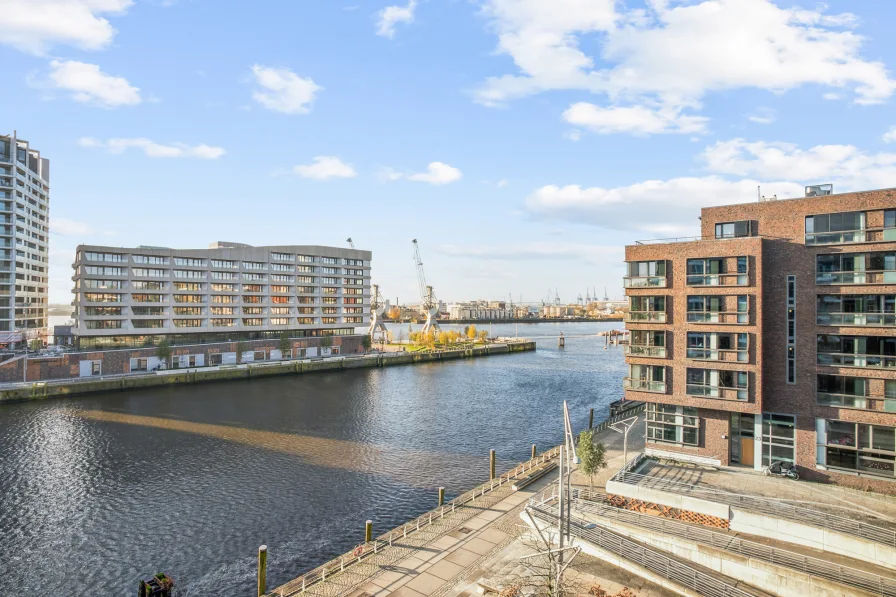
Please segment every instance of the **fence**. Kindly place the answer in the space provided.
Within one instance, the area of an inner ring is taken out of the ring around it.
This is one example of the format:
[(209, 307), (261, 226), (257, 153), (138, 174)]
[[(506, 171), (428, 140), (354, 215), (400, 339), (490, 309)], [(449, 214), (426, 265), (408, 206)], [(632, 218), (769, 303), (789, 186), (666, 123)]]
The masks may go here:
[(617, 415), (607, 419), (599, 424), (593, 427), (592, 430), (595, 433), (601, 432), (611, 425), (621, 421), (627, 419), (644, 411), (646, 407), (645, 403), (641, 402), (628, 409), (620, 411)]
[[(705, 573), (687, 564), (669, 556), (661, 550), (648, 547), (614, 532), (598, 526), (587, 528), (585, 524), (574, 520), (569, 520), (569, 532), (579, 538), (636, 564), (680, 585), (688, 588), (705, 597), (757, 597), (757, 593), (745, 591), (735, 584)], [(529, 507), (535, 516), (549, 523), (555, 523), (557, 516), (556, 508)]]
[(492, 480), (464, 493), (443, 505), (370, 541), (359, 546), (354, 550), (332, 560), (316, 568), (280, 587), (269, 595), (280, 597), (288, 597), (303, 593), (314, 584), (322, 582), (354, 565), (358, 564), (389, 547), (395, 542), (423, 529), (442, 519), (449, 514), (494, 490), (510, 484), (520, 476), (527, 475), (535, 468), (541, 466), (559, 456), (559, 446), (547, 451), (499, 476)]
[(606, 494), (586, 489), (573, 489), (574, 506), (583, 512), (589, 512), (602, 517), (615, 519), (621, 522), (693, 541), (751, 558), (757, 559), (800, 572), (809, 576), (822, 578), (864, 590), (883, 597), (896, 597), (896, 580), (817, 558), (807, 556), (743, 539), (708, 528), (626, 510), (611, 505)]
[(896, 548), (896, 530), (878, 526), (853, 519), (835, 515), (828, 512), (793, 505), (785, 501), (769, 498), (736, 494), (727, 491), (668, 480), (630, 472), (636, 468), (646, 457), (640, 454), (630, 462), (633, 466), (626, 466), (613, 477), (614, 481), (692, 495), (720, 503), (750, 511), (766, 514), (772, 517), (797, 521), (824, 529), (862, 538), (874, 542)]

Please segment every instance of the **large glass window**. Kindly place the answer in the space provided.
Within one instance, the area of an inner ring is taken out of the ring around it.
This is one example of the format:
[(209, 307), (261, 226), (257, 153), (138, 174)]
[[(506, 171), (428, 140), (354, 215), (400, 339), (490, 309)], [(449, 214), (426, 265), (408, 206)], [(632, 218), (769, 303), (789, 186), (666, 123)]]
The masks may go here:
[(896, 295), (832, 295), (817, 295), (817, 324), (822, 325), (847, 326), (896, 326)]
[(733, 371), (706, 369), (688, 368), (686, 372), (686, 391), (687, 395), (715, 398), (739, 400), (748, 400), (748, 373), (741, 371)]
[(869, 368), (896, 368), (896, 338), (892, 337), (864, 336), (845, 336), (829, 334), (818, 334), (817, 339), (817, 363), (823, 365)]
[(896, 252), (873, 252), (871, 253), (847, 253), (816, 256), (816, 283), (820, 285), (896, 283)]
[(627, 262), (626, 267), (627, 273), (624, 282), (626, 287), (643, 287), (647, 286), (662, 287), (666, 287), (666, 264), (665, 260), (654, 261)]
[(665, 367), (661, 366), (633, 364), (629, 366), (629, 376), (624, 380), (624, 384), (627, 389), (638, 391), (659, 392), (663, 393), (666, 391), (665, 376)]
[(632, 296), (630, 299), (630, 309), (628, 315), (629, 321), (641, 321), (666, 322), (666, 301), (664, 296)]
[(660, 442), (690, 445), (696, 446), (699, 442), (699, 423), (698, 412), (696, 408), (652, 403), (647, 403), (647, 436), (649, 440)]
[(745, 237), (753, 235), (752, 224), (750, 221), (737, 221), (739, 222), (717, 223), (715, 226), (715, 238), (719, 239), (726, 238)]
[(807, 216), (805, 220), (805, 241), (807, 245), (865, 242), (865, 212), (847, 212), (841, 213)]
[(762, 418), (763, 426), (762, 464), (768, 467), (770, 460), (795, 463), (795, 416), (782, 414), (768, 413), (763, 413)]
[(833, 420), (824, 420), (824, 442), (819, 442), (819, 451), (824, 453), (824, 464), (830, 468), (847, 470), (867, 474), (892, 478), (896, 469), (896, 428), (891, 427)]

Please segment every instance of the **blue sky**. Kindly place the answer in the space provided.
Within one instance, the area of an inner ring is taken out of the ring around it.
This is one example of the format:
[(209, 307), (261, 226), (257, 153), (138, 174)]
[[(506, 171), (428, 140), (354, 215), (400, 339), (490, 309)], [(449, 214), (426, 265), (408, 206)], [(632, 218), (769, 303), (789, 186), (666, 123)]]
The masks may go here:
[(5, 84), (0, 99), (0, 131), (17, 131), (51, 160), (51, 302), (69, 302), (72, 253), (77, 243), (203, 247), (215, 239), (260, 244), (343, 244), (346, 237), (374, 253), (374, 278), (387, 296), (410, 302), (418, 297), (410, 239), (420, 242), (428, 280), (443, 300), (507, 297), (540, 300), (553, 288), (570, 301), (590, 287), (621, 296), (622, 246), (637, 239), (696, 234), (698, 206), (755, 200), (757, 183), (766, 195), (798, 196), (806, 183), (833, 182), (837, 191), (896, 186), (896, 113), (894, 109), (896, 42), (887, 27), (896, 20), (896, 3), (873, 0), (832, 1), (824, 5), (765, 0), (415, 0), (254, 0), (0, 0), (0, 64)]

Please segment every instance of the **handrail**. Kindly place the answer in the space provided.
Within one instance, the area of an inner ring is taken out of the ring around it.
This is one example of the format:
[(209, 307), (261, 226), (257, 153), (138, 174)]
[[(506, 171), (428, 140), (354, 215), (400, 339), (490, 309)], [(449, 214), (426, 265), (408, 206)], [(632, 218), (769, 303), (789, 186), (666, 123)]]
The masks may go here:
[(734, 240), (748, 238), (760, 238), (778, 240), (794, 240), (791, 238), (768, 235), (752, 234), (754, 235), (715, 237), (715, 235), (665, 238), (636, 240), (635, 245), (660, 244), (683, 242), (706, 241), (721, 241)]
[[(586, 488), (573, 488), (574, 505), (581, 511), (594, 513), (602, 517), (617, 519), (625, 523), (680, 537), (747, 557), (758, 559), (799, 571), (810, 576), (819, 577), (872, 592), (882, 597), (896, 597), (896, 580), (847, 566), (736, 537), (726, 533), (701, 526), (670, 519), (647, 515), (613, 506), (606, 494)], [(597, 524), (605, 524), (598, 519)]]
[(611, 480), (634, 485), (643, 485), (654, 488), (679, 493), (695, 494), (709, 500), (789, 520), (800, 521), (813, 526), (862, 538), (867, 540), (896, 548), (896, 529), (889, 529), (853, 519), (835, 515), (828, 512), (793, 505), (781, 499), (736, 494), (723, 490), (668, 480), (637, 473), (619, 471)]
[[(688, 588), (700, 595), (708, 597), (754, 597), (760, 593), (746, 591), (736, 584), (705, 573), (699, 569), (669, 555), (661, 549), (650, 547), (611, 530), (599, 526), (587, 527), (585, 523), (575, 520), (570, 516), (568, 529), (570, 533), (603, 549), (635, 563), (663, 577)], [(541, 520), (552, 523), (556, 521), (556, 508), (543, 509), (533, 506), (529, 509)]]

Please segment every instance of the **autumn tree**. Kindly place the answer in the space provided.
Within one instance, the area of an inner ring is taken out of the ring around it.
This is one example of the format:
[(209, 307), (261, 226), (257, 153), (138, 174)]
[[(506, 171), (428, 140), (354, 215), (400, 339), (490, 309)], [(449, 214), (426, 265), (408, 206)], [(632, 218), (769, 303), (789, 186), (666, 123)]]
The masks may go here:
[(472, 340), (474, 340), (477, 336), (477, 330), (475, 325), (471, 325), (465, 328), (465, 333), (468, 338)]

